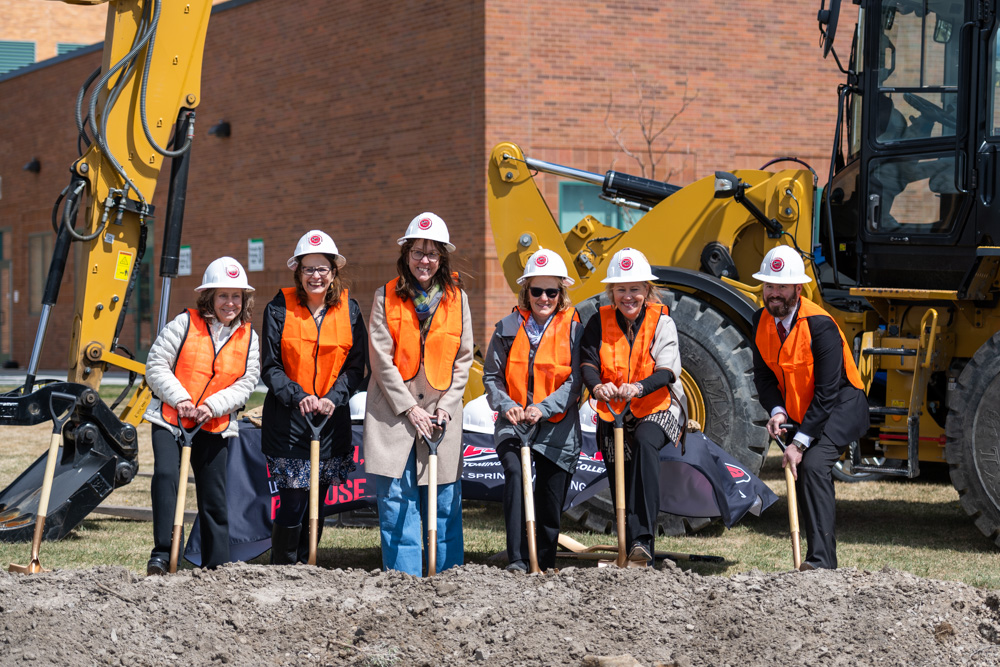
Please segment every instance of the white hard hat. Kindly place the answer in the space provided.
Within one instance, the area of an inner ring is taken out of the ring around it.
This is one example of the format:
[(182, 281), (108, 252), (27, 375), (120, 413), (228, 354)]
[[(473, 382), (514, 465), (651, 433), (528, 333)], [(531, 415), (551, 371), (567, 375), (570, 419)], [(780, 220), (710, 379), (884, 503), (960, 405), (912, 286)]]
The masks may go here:
[(203, 275), (203, 283), (194, 290), (199, 292), (217, 288), (234, 288), (253, 292), (254, 288), (249, 285), (246, 272), (242, 265), (232, 257), (225, 256), (212, 261), (207, 267)]
[(753, 274), (753, 278), (766, 283), (785, 285), (807, 284), (813, 280), (805, 273), (804, 263), (799, 253), (790, 246), (781, 245), (774, 248), (767, 253), (762, 262), (758, 273)]
[(288, 269), (296, 270), (300, 258), (309, 254), (319, 254), (332, 255), (335, 260), (336, 268), (340, 269), (347, 263), (346, 258), (339, 254), (336, 244), (328, 234), (319, 230), (310, 230), (299, 239), (292, 257), (287, 260)]
[(579, 408), (579, 417), (581, 428), (584, 432), (591, 433), (595, 433), (597, 429), (597, 422), (598, 418), (596, 410), (592, 407), (590, 399)]
[(492, 410), (489, 405), (485, 394), (471, 401), (464, 406), (463, 413), (463, 430), (477, 433), (492, 434), (495, 430), (495, 423), (498, 413)]
[(424, 212), (413, 219), (409, 224), (403, 237), (398, 239), (398, 243), (401, 247), (409, 239), (427, 239), (442, 243), (449, 252), (454, 252), (456, 248), (451, 242), (447, 226), (439, 216), (430, 212)]
[(363, 421), (365, 417), (367, 394), (367, 392), (359, 392), (350, 397), (349, 402), (349, 407), (351, 419), (353, 421)]
[(549, 276), (561, 278), (563, 283), (567, 286), (573, 285), (574, 280), (568, 276), (568, 272), (565, 263), (559, 254), (551, 250), (540, 248), (529, 257), (522, 276), (517, 279), (517, 284), (521, 284), (532, 277)]
[(652, 281), (656, 279), (646, 258), (639, 250), (632, 248), (624, 248), (615, 253), (607, 270), (607, 277), (600, 282), (605, 283), (620, 283)]

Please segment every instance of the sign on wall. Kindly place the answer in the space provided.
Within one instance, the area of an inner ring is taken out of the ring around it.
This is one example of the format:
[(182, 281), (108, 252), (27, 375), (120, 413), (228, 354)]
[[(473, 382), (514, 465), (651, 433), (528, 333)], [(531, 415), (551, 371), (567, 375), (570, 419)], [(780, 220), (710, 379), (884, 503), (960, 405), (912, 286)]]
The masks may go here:
[(264, 243), (263, 239), (248, 239), (248, 259), (247, 272), (264, 271)]
[(181, 246), (179, 255), (178, 266), (178, 276), (188, 276), (192, 274), (192, 261), (191, 246)]

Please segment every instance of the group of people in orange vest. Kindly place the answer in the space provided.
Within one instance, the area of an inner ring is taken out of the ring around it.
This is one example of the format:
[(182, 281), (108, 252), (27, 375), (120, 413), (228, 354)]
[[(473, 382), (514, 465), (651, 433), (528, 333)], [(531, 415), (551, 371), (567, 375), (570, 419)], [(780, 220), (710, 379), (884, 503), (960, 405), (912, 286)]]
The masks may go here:
[[(320, 421), (320, 489), (347, 477), (354, 468), (349, 402), (371, 368), (363, 433), (366, 473), (374, 478), (384, 567), (420, 576), (426, 567), (429, 464), (427, 440), (443, 435), (437, 450), (437, 570), (460, 565), (464, 559), (461, 505), (462, 431), (447, 425), (462, 422), (463, 396), (473, 359), (473, 330), (467, 294), (450, 261), (454, 250), (446, 223), (434, 213), (423, 213), (411, 221), (401, 239), (396, 278), (377, 290), (367, 326), (340, 273), (347, 262), (328, 234), (314, 229), (301, 237), (288, 264), (295, 285), (281, 290), (264, 309), (262, 338), (250, 328), (254, 291), (240, 262), (228, 256), (215, 260), (206, 268), (195, 308), (184, 311), (163, 329), (150, 349), (146, 379), (156, 398), (144, 416), (152, 423), (154, 543), (146, 573), (166, 573), (179, 466), (178, 425), (201, 426), (192, 443), (191, 461), (196, 481), (204, 567), (213, 568), (229, 560), (226, 478), (227, 438), (238, 437), (236, 416), (261, 378), (268, 389), (263, 408), (262, 449), (281, 500), (273, 524), (271, 562), (279, 565), (306, 562), (309, 530), (304, 527), (310, 484), (310, 442)], [(584, 386), (598, 403), (597, 440), (612, 479), (616, 466), (623, 465), (626, 487), (626, 535), (629, 560), (652, 563), (659, 505), (659, 450), (677, 442), (686, 423), (677, 330), (653, 283), (655, 276), (641, 251), (624, 247), (613, 256), (605, 277), (607, 303), (583, 326), (566, 290), (573, 282), (559, 253), (540, 248), (527, 259), (514, 311), (497, 323), (485, 357), (484, 382), (489, 405), (497, 414), (494, 445), (506, 476), (503, 501), (510, 571), (527, 570), (528, 554), (522, 498), (519, 428), (535, 427), (530, 446), (534, 455), (539, 567), (554, 568), (562, 507), (582, 445), (577, 406)], [(619, 413), (626, 404), (624, 461), (615, 460), (610, 405)]]

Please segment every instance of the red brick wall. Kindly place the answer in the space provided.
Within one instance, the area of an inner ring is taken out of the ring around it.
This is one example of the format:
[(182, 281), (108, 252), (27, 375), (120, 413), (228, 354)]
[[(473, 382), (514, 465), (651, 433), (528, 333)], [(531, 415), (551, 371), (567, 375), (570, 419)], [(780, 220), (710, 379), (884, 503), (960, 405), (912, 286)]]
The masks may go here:
[[(581, 2), (577, 0), (497, 0), (486, 4), (486, 130), (483, 163), (494, 145), (504, 140), (518, 144), (528, 156), (600, 173), (612, 168), (639, 176), (640, 166), (620, 150), (604, 121), (615, 130), (623, 128), (622, 140), (632, 151), (645, 145), (639, 134), (637, 78), (644, 83), (658, 110), (658, 124), (679, 109), (684, 93), (697, 96), (656, 145), (671, 146), (656, 174), (661, 179), (672, 171), (670, 182), (684, 185), (721, 169), (758, 168), (773, 157), (792, 155), (808, 161), (826, 179), (836, 113), (837, 85), (842, 79), (832, 58), (824, 61), (818, 43), (817, 2), (765, 0), (739, 4), (719, 0), (685, 1)], [(508, 311), (513, 301), (494, 257), (486, 264), (491, 286), (487, 319), (496, 319)], [(844, 2), (837, 43), (845, 61), (858, 8)], [(543, 175), (542, 191), (554, 215), (558, 210), (557, 179)]]
[(0, 0), (0, 40), (23, 41), (35, 42), (36, 62), (57, 56), (57, 43), (92, 44), (103, 41), (108, 10), (106, 5), (98, 7), (70, 5), (59, 2), (26, 2), (22, 0)]
[[(291, 277), (284, 264), (299, 236), (312, 227), (328, 230), (349, 260), (347, 271), (366, 316), (373, 290), (393, 276), (399, 237), (412, 216), (429, 209), (448, 221), (473, 306), (477, 342), (484, 345), (495, 321), (510, 309), (514, 300), (497, 268), (486, 211), (486, 160), (493, 145), (505, 139), (518, 143), (530, 155), (601, 173), (611, 167), (635, 174), (639, 169), (621, 153), (603, 125), (610, 94), (614, 94), (610, 123), (625, 128), (624, 141), (636, 145), (634, 72), (656, 92), (659, 109), (674, 110), (676, 92), (683, 81), (697, 98), (675, 123), (666, 168), (676, 171), (671, 180), (683, 185), (717, 168), (757, 167), (772, 156), (797, 154), (825, 174), (839, 77), (832, 61), (823, 61), (816, 41), (815, 6), (789, 0), (749, 3), (739, 17), (732, 3), (672, 1), (618, 3), (577, 1), (399, 2), (376, 6), (356, 0), (347, 2), (259, 0), (216, 12), (209, 27), (183, 242), (193, 248), (194, 276), (176, 280), (172, 311), (188, 306), (205, 264), (224, 253), (245, 261), (247, 238), (264, 238), (267, 270), (249, 276), (258, 290), (258, 311)], [(3, 179), (0, 227), (12, 227), (15, 286), (22, 296), (14, 311), (14, 357), (25, 365), (38, 318), (27, 314), (27, 234), (48, 229), (50, 205), (67, 181), (65, 167), (76, 156), (72, 107), (78, 85), (100, 60), (96, 53), (0, 82), (0, 175)], [(63, 365), (72, 314), (72, 286), (67, 278), (46, 347), (50, 367)], [(207, 136), (207, 129), (223, 118), (232, 124), (230, 139)], [(165, 212), (166, 180), (163, 176), (155, 200), (161, 220)], [(44, 163), (41, 175), (20, 170), (35, 155)], [(846, 50), (851, 24), (848, 5), (839, 43)], [(555, 183), (544, 188), (552, 210), (557, 210)], [(162, 229), (156, 229), (153, 254), (158, 265)]]

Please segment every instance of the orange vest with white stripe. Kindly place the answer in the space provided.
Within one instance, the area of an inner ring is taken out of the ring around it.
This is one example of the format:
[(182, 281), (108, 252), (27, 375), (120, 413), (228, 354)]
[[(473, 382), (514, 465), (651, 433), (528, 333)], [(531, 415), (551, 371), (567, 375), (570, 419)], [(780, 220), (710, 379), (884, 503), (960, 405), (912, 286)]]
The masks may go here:
[[(789, 417), (801, 424), (814, 395), (815, 385), (815, 371), (810, 327), (803, 320), (810, 317), (824, 317), (834, 320), (822, 307), (807, 299), (800, 298), (798, 314), (783, 343), (779, 337), (774, 317), (764, 311), (761, 315), (755, 336), (755, 342), (763, 360), (777, 378), (780, 391), (784, 399), (784, 407)], [(841, 339), (843, 361), (848, 381), (862, 391), (864, 386), (843, 332), (837, 327)]]
[(396, 278), (385, 285), (385, 310), (386, 324), (394, 343), (393, 361), (404, 382), (411, 380), (417, 375), (422, 364), (429, 384), (436, 390), (445, 391), (451, 386), (454, 366), (461, 344), (463, 317), (461, 292), (457, 289), (446, 289), (434, 313), (425, 338), (421, 341), (420, 324), (412, 299), (404, 301), (397, 295), (395, 289), (400, 278)]
[(318, 325), (309, 308), (299, 304), (296, 287), (281, 289), (285, 299), (286, 311), (281, 337), (281, 358), (286, 375), (306, 392), (319, 397), (325, 396), (333, 386), (353, 344), (349, 305), (349, 295), (346, 289), (342, 291), (337, 305), (328, 310)]
[[(189, 324), (174, 366), (174, 375), (192, 398), (192, 402), (196, 407), (202, 405), (208, 397), (232, 385), (246, 373), (252, 335), (250, 323), (245, 323), (236, 329), (220, 349), (216, 352), (208, 323), (201, 316), (196, 309), (188, 309)], [(222, 433), (230, 424), (230, 414), (211, 418), (203, 424), (202, 429), (212, 433)], [(169, 424), (178, 425), (178, 413), (175, 407), (163, 404), (162, 415)], [(195, 426), (194, 420), (183, 418), (184, 428), (189, 429)]]
[[(525, 329), (525, 323), (531, 315), (528, 311), (517, 309), (524, 321), (518, 331), (508, 354), (505, 375), (509, 396), (522, 407), (528, 407), (527, 381), (532, 375), (532, 400), (536, 405), (553, 393), (568, 379), (572, 372), (572, 322), (580, 322), (575, 308), (567, 308), (554, 314), (543, 333), (532, 358), (531, 345)], [(559, 422), (566, 416), (564, 411), (547, 419), (552, 422)]]
[[(668, 308), (661, 304), (647, 304), (645, 314), (631, 346), (617, 321), (615, 307), (611, 305), (600, 307), (599, 314), (601, 319), (602, 337), (600, 353), (602, 383), (612, 382), (617, 385), (640, 381), (650, 376), (656, 370), (652, 350), (656, 330), (660, 317), (668, 315)], [(669, 386), (665, 386), (649, 394), (631, 399), (630, 412), (637, 418), (668, 409), (671, 403)], [(597, 402), (597, 412), (604, 421), (613, 421), (613, 416), (604, 402)], [(616, 410), (624, 408), (624, 402), (613, 402)]]

